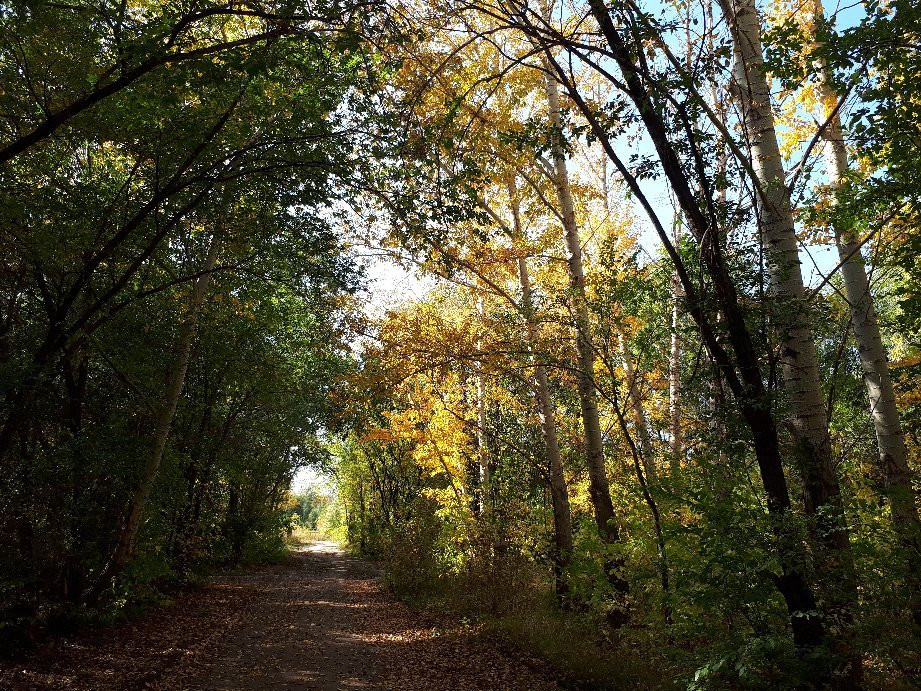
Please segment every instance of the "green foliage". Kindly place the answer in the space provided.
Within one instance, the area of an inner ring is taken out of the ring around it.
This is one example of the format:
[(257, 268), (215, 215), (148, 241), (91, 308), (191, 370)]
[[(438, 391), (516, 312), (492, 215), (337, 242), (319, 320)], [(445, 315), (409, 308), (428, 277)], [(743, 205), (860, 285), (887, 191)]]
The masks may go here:
[[(346, 324), (360, 279), (357, 267), (326, 219), (342, 190), (366, 176), (370, 163), (352, 160), (363, 121), (373, 128), (365, 101), (373, 100), (377, 63), (353, 32), (376, 16), (338, 5), (310, 20), (278, 20), (302, 9), (297, 3), (255, 3), (242, 12), (223, 3), (163, 1), (137, 7), (116, 3), (13, 3), (0, 10), (0, 209), (2, 321), (0, 355), (0, 624), (20, 626), (92, 604), (121, 608), (221, 564), (279, 559), (286, 520), (279, 508), (295, 468), (325, 461), (319, 436), (334, 423), (336, 383), (349, 368)], [(167, 396), (165, 384), (182, 361), (176, 345), (190, 321), (195, 333), (176, 408), (130, 563), (114, 584), (107, 572), (152, 450)], [(193, 285), (206, 274), (210, 281), (199, 306), (192, 301)], [(213, 271), (202, 271), (212, 247), (217, 257)]]
[[(417, 25), (363, 4), (290, 2), (223, 3), (207, 0), (13, 2), (0, 8), (0, 647), (29, 644), (53, 624), (122, 616), (217, 567), (282, 560), (291, 529), (331, 536), (385, 565), (389, 584), (399, 595), (493, 627), (600, 687), (794, 688), (837, 663), (832, 650), (793, 648), (790, 614), (778, 589), (787, 562), (814, 588), (824, 612), (841, 584), (822, 581), (821, 536), (800, 495), (809, 494), (789, 429), (775, 424), (788, 414), (758, 199), (746, 169), (747, 128), (723, 92), (733, 51), (727, 22), (685, 2), (647, 12), (629, 4), (610, 6), (618, 27), (629, 27), (628, 50), (656, 112), (634, 112), (607, 52), (590, 78), (578, 71), (598, 47), (581, 39), (567, 86), (592, 92), (584, 113), (573, 98), (562, 105), (560, 133), (548, 124), (535, 35), (513, 31), (518, 15), (500, 29), (465, 6), (447, 39), (428, 17)], [(921, 348), (921, 165), (921, 10), (906, 0), (871, 1), (850, 25), (778, 10), (761, 37), (768, 68), (783, 93), (775, 117), (804, 158), (790, 177), (803, 242), (837, 229), (861, 239), (894, 376), (913, 473), (919, 460)], [(867, 682), (884, 687), (921, 669), (906, 591), (911, 560), (898, 544), (841, 277), (836, 269), (808, 300), (808, 321), (820, 358), (835, 465), (831, 486), (840, 487), (859, 592), (848, 642), (867, 662)], [(631, 193), (610, 184), (607, 160), (597, 183), (595, 146), (607, 133), (634, 177), (652, 189), (663, 170), (642, 128), (655, 113), (663, 120), (659, 149), (674, 148), (678, 171), (707, 215), (707, 235), (687, 233), (684, 215), (653, 199), (662, 220), (674, 211), (675, 253), (690, 274), (683, 292), (667, 254), (647, 251)], [(362, 276), (341, 227), (365, 240), (383, 225), (387, 252), (397, 245), (444, 285), (424, 299), (387, 313), (376, 334), (357, 305)], [(803, 122), (819, 59), (839, 93), (852, 169), (835, 189), (823, 184), (817, 155), (823, 133)], [(599, 491), (586, 475), (586, 386), (601, 408), (604, 462), (620, 539), (604, 542), (595, 521)], [(553, 416), (574, 533), (571, 553), (558, 546), (545, 433)], [(793, 498), (789, 512), (767, 503), (755, 426), (744, 414), (771, 413), (759, 432), (780, 442), (772, 500)], [(580, 285), (559, 247), (560, 222), (582, 226), (587, 316), (579, 314)], [(307, 465), (335, 477), (335, 497), (312, 489), (291, 497), (293, 473)], [(726, 306), (736, 299), (753, 350), (740, 385), (743, 355)], [(125, 569), (110, 573), (137, 505), (144, 514)], [(549, 410), (534, 406), (537, 365), (546, 373)], [(582, 372), (572, 344), (591, 345), (595, 370)], [(725, 277), (702, 258), (706, 246), (725, 260)], [(524, 304), (521, 272), (530, 265), (532, 297)], [(687, 43), (686, 66), (663, 55)], [(174, 407), (168, 389), (177, 374), (182, 384)], [(752, 410), (753, 382), (768, 390)], [(565, 157), (573, 185), (561, 185)], [(556, 134), (564, 155), (552, 162)], [(699, 332), (708, 319), (715, 343)]]

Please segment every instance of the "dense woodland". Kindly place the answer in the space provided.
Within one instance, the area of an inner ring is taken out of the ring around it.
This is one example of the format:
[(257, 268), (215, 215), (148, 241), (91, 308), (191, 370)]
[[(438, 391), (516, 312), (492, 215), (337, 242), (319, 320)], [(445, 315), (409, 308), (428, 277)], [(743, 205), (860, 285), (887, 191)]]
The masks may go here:
[[(821, 0), (564, 0), (321, 1), (289, 0), (13, 0), (0, 5), (0, 644), (17, 651), (80, 623), (107, 621), (222, 566), (277, 558), (294, 524), (331, 532), (386, 566), (391, 587), (419, 605), (485, 621), (601, 688), (917, 688), (921, 681), (921, 527), (918, 474), (921, 457), (921, 16), (912, 2), (868, 0), (823, 8)], [(333, 480), (335, 496), (290, 494), (293, 474), (306, 466)]]

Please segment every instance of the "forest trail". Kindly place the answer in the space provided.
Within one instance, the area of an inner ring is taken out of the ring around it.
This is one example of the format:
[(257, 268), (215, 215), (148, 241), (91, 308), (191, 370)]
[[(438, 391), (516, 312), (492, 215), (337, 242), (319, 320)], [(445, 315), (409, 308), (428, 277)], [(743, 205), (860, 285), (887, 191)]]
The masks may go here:
[(453, 624), (444, 629), (398, 601), (381, 586), (379, 570), (370, 563), (347, 556), (333, 543), (319, 542), (294, 552), (292, 565), (257, 568), (219, 579), (202, 590), (181, 594), (171, 607), (154, 608), (132, 622), (63, 640), (13, 667), (0, 663), (0, 689), (295, 689), (329, 691), (340, 689), (448, 690), (477, 689), (558, 689), (547, 673), (492, 647), (490, 642), (466, 627)]

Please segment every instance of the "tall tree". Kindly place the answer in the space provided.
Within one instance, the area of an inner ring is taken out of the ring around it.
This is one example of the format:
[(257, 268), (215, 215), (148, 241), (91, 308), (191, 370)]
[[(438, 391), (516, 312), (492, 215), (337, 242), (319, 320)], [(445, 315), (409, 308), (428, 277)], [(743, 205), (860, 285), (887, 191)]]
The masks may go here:
[[(646, 211), (680, 276), (690, 313), (711, 356), (721, 369), (741, 406), (745, 420), (754, 438), (754, 447), (773, 522), (772, 526), (776, 541), (775, 550), (782, 572), (776, 583), (787, 605), (794, 641), (803, 651), (810, 651), (825, 645), (826, 635), (824, 624), (816, 612), (815, 591), (806, 576), (806, 557), (791, 528), (791, 502), (782, 462), (777, 425), (771, 410), (769, 395), (762, 378), (755, 345), (741, 309), (736, 287), (728, 271), (719, 242), (718, 229), (700, 208), (676, 151), (669, 138), (663, 114), (657, 107), (648, 75), (632, 56), (607, 7), (599, 0), (592, 0), (588, 5), (624, 78), (622, 88), (633, 103), (658, 155), (660, 163), (698, 245), (701, 258), (713, 283), (713, 291), (728, 331), (728, 339), (735, 357), (735, 363), (717, 337), (717, 326), (704, 307), (678, 253), (636, 180), (617, 154), (606, 131), (564, 69), (553, 60), (553, 68), (610, 158)], [(826, 672), (817, 666), (811, 672), (820, 684), (827, 679)], [(534, 25), (529, 22), (523, 28), (534, 34)]]
[(221, 241), (221, 229), (215, 229), (208, 242), (207, 253), (202, 263), (199, 276), (192, 284), (187, 303), (182, 311), (182, 320), (179, 326), (177, 341), (174, 348), (175, 357), (167, 374), (163, 399), (159, 404), (150, 444), (151, 448), (141, 469), (141, 473), (117, 542), (116, 550), (100, 576), (96, 588), (97, 593), (106, 585), (107, 580), (118, 575), (133, 555), (139, 530), (160, 468), (174, 418), (183, 388), (192, 353), (201, 307), (206, 297), (208, 288), (219, 253)]
[[(616, 521), (605, 464), (603, 440), (594, 381), (595, 371), (595, 358), (591, 324), (585, 294), (585, 279), (582, 258), (582, 249), (572, 196), (563, 142), (563, 129), (558, 84), (545, 60), (545, 88), (551, 131), (550, 153), (552, 161), (552, 177), (558, 201), (568, 255), (568, 266), (570, 282), (570, 297), (575, 323), (578, 361), (577, 384), (583, 424), (592, 503), (599, 535), (606, 544), (615, 545), (620, 541), (620, 532)], [(619, 572), (623, 561), (619, 558), (611, 558), (606, 568), (613, 587), (623, 595), (628, 589), (627, 583)]]
[[(858, 351), (879, 451), (879, 465), (889, 503), (893, 526), (906, 553), (914, 602), (912, 606), (914, 621), (921, 626), (921, 520), (919, 516), (918, 500), (907, 458), (907, 449), (889, 366), (889, 359), (882, 338), (874, 298), (871, 291), (861, 244), (849, 214), (835, 214), (833, 227), (854, 338)], [(816, 53), (813, 63), (817, 78), (818, 103), (817, 112), (824, 140), (829, 192), (833, 195), (844, 192), (849, 176), (849, 158), (840, 113), (843, 104), (827, 60), (822, 54), (824, 44), (819, 40), (812, 48)], [(827, 30), (821, 0), (810, 2), (811, 22), (818, 37)]]
[[(525, 319), (529, 352), (534, 365), (534, 377), (538, 407), (543, 435), (549, 484), (554, 520), (554, 559), (556, 592), (558, 599), (562, 599), (568, 591), (565, 571), (570, 561), (573, 547), (573, 538), (569, 494), (560, 454), (554, 405), (551, 396), (547, 367), (540, 359), (538, 351), (540, 340), (526, 254), (522, 253), (517, 259), (522, 311)], [(508, 187), (513, 223), (513, 240), (519, 244), (524, 244), (524, 236), (521, 219), (519, 193), (513, 176)]]
[(790, 194), (779, 148), (761, 42), (761, 23), (753, 0), (726, 1), (722, 5), (732, 34), (735, 57), (733, 90), (741, 108), (747, 144), (751, 151), (757, 196), (759, 228), (766, 256), (772, 294), (779, 302), (772, 316), (779, 339), (785, 389), (789, 401), (796, 457), (803, 476), (805, 509), (815, 522), (813, 533), (821, 548), (816, 558), (826, 562), (822, 570), (829, 579), (826, 590), (826, 612), (844, 632), (841, 653), (852, 658), (849, 663), (854, 684), (861, 676), (859, 660), (849, 652), (853, 610), (857, 603), (857, 585), (840, 487), (836, 473), (815, 337), (810, 326), (809, 308), (802, 276)]

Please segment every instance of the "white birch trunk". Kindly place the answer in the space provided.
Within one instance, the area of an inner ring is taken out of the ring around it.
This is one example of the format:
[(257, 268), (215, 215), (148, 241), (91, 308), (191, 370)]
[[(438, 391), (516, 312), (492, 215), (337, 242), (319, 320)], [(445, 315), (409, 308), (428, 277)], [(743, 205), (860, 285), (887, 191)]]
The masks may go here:
[[(569, 497), (559, 449), (557, 428), (546, 367), (534, 358), (539, 342), (539, 333), (535, 318), (531, 285), (525, 256), (519, 256), (518, 261), (519, 282), (522, 295), (522, 305), (525, 317), (529, 352), (534, 366), (539, 415), (545, 444), (545, 450), (554, 523), (555, 563), (557, 592), (561, 597), (568, 589), (562, 571), (569, 562), (573, 543)], [(519, 206), (514, 183), (509, 186), (515, 238), (519, 242), (522, 237)]]
[(683, 453), (683, 443), (680, 413), (680, 385), (681, 343), (679, 329), (681, 286), (677, 274), (673, 274), (671, 281), (672, 295), (671, 326), (669, 364), (669, 418), (670, 440), (670, 471), (673, 475), (680, 471), (681, 461)]
[[(888, 358), (882, 339), (864, 260), (852, 229), (835, 224), (836, 241), (855, 339), (859, 352), (880, 454), (880, 464), (887, 487), (909, 487), (909, 495), (913, 494), (910, 488), (910, 473), (907, 462), (907, 452), (889, 369)], [(825, 154), (828, 170), (829, 186), (833, 192), (845, 181), (849, 167), (848, 156), (839, 116), (834, 111), (839, 98), (830, 77), (825, 61), (820, 59), (814, 63), (819, 77), (818, 86), (822, 121), (829, 120), (823, 134), (826, 143)], [(822, 20), (821, 0), (813, 0), (815, 19)], [(917, 511), (913, 506), (911, 512), (917, 522)]]
[[(619, 531), (614, 521), (614, 513), (606, 471), (599, 413), (594, 382), (594, 355), (591, 326), (585, 294), (585, 285), (580, 238), (576, 220), (567, 167), (561, 139), (562, 126), (558, 86), (552, 75), (550, 65), (544, 60), (545, 87), (551, 126), (554, 130), (551, 148), (553, 168), (553, 182), (556, 189), (567, 249), (571, 301), (576, 324), (576, 345), (578, 360), (577, 383), (585, 440), (591, 499), (600, 536), (606, 542), (613, 543), (619, 541)], [(615, 585), (626, 590), (626, 584), (620, 583)]]
[[(799, 439), (809, 453), (822, 463), (831, 458), (828, 419), (819, 371), (817, 352), (809, 323), (809, 312), (800, 266), (798, 244), (794, 229), (794, 221), (774, 123), (770, 93), (763, 62), (759, 20), (753, 0), (722, 0), (732, 30), (736, 55), (734, 72), (736, 96), (742, 107), (745, 127), (752, 153), (752, 163), (762, 192), (758, 203), (762, 238), (766, 254), (771, 292), (779, 304), (773, 315), (781, 341), (781, 355), (793, 426)], [(822, 467), (820, 471), (827, 481), (835, 483), (833, 468)]]
[(800, 264), (789, 190), (787, 186), (773, 117), (770, 91), (763, 59), (760, 21), (753, 0), (721, 0), (732, 33), (735, 53), (734, 82), (735, 95), (740, 104), (758, 186), (758, 209), (771, 293), (776, 304), (771, 316), (780, 342), (780, 356), (794, 442), (794, 452), (803, 477), (805, 510), (812, 520), (812, 536), (816, 547), (815, 566), (826, 597), (822, 612), (835, 632), (835, 648), (844, 666), (838, 672), (847, 687), (857, 687), (861, 674), (860, 657), (853, 652), (852, 623), (857, 591), (848, 533), (832, 451), (825, 400)]
[[(879, 466), (888, 498), (893, 525), (909, 558), (909, 570), (914, 573), (914, 599), (918, 599), (921, 582), (921, 525), (918, 512), (917, 499), (907, 458), (907, 451), (889, 368), (888, 356), (883, 342), (863, 256), (856, 235), (851, 227), (834, 223), (836, 242), (855, 341), (858, 350), (879, 452)], [(823, 133), (829, 187), (833, 195), (846, 180), (849, 166), (847, 149), (837, 108), (839, 98), (826, 62), (822, 57), (813, 62), (818, 77), (819, 115), (820, 122), (828, 121)], [(813, 25), (818, 26), (824, 19), (822, 0), (811, 0)], [(921, 602), (915, 602), (913, 609), (916, 620), (921, 624)]]
[(647, 479), (651, 482), (657, 478), (657, 471), (655, 463), (655, 452), (653, 448), (643, 400), (638, 384), (637, 376), (633, 364), (633, 355), (623, 333), (618, 329), (616, 333), (621, 361), (627, 381), (627, 401), (640, 444), (640, 449), (642, 453), (643, 469)]
[[(477, 364), (477, 382), (476, 399), (478, 423), (476, 436), (477, 440), (477, 454), (479, 466), (479, 485), (481, 510), (486, 512), (489, 492), (490, 473), (486, 430), (487, 426), (486, 389), (482, 359)], [(477, 307), (478, 313), (482, 321), (485, 313), (482, 297), (478, 299)], [(478, 346), (482, 351), (482, 343), (478, 341)]]
[(204, 273), (195, 280), (186, 310), (179, 327), (179, 332), (175, 350), (175, 358), (168, 374), (163, 402), (155, 419), (152, 440), (152, 447), (143, 467), (116, 550), (106, 574), (115, 576), (133, 555), (138, 535), (146, 507), (153, 490), (183, 386), (197, 329), (198, 318), (218, 255), (219, 240), (216, 236), (211, 239), (209, 250), (202, 269)]

